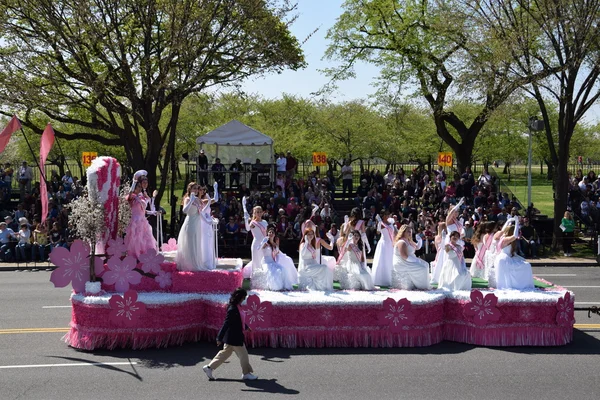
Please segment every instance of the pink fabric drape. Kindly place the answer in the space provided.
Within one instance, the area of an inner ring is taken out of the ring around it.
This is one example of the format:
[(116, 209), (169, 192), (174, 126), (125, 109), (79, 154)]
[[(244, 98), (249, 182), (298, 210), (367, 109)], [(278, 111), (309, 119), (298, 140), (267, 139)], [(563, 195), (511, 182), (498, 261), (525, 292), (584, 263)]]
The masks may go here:
[(50, 123), (48, 123), (42, 135), (40, 143), (40, 165), (41, 169), (40, 174), (41, 174), (40, 185), (40, 194), (42, 207), (41, 222), (44, 223), (47, 217), (48, 213), (48, 203), (47, 186), (45, 178), (44, 167), (47, 157), (55, 141), (55, 137), (53, 129)]
[(8, 124), (0, 134), (0, 153), (2, 153), (5, 149), (13, 133), (20, 129), (21, 129), (21, 125), (17, 117), (13, 116)]

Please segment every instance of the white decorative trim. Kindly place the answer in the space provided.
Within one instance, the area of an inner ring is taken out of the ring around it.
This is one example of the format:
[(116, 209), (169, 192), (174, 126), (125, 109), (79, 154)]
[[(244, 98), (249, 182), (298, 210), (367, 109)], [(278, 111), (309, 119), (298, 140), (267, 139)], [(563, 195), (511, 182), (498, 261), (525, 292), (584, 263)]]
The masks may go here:
[[(556, 303), (558, 299), (564, 297), (566, 290), (556, 290), (552, 291), (548, 290), (541, 291), (536, 289), (528, 291), (510, 290), (492, 290), (480, 289), (481, 293), (485, 296), (489, 293), (493, 293), (498, 299), (498, 304), (514, 302), (529, 302)], [(463, 301), (471, 301), (470, 295), (471, 291), (456, 291), (452, 292), (445, 292), (448, 299)]]
[(101, 282), (97, 281), (98, 282), (89, 282), (89, 281), (85, 283), (85, 292), (91, 294), (96, 294), (101, 292)]

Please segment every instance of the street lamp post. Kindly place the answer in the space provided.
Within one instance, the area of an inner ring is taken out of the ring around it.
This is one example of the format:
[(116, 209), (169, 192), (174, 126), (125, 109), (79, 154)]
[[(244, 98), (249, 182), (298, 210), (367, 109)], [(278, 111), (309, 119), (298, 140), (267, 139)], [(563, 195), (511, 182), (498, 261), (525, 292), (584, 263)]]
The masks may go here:
[(538, 119), (534, 116), (529, 117), (529, 124), (528, 147), (528, 178), (527, 183), (528, 189), (527, 202), (527, 208), (531, 207), (532, 201), (532, 196), (531, 192), (532, 184), (532, 171), (531, 173), (532, 165), (532, 132), (544, 130), (544, 121)]

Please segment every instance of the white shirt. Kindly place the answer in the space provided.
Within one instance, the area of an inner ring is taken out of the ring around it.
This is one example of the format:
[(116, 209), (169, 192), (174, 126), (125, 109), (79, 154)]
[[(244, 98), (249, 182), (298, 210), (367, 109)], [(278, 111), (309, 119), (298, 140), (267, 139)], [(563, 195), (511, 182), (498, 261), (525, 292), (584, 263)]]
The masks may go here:
[(28, 229), (24, 231), (24, 232), (20, 230), (21, 231), (17, 232), (18, 236), (18, 240), (19, 240), (18, 244), (28, 244), (30, 241), (31, 233), (32, 232)]
[(286, 158), (281, 157), (276, 160), (277, 170), (277, 172), (286, 172), (286, 166), (287, 162)]
[(352, 168), (353, 167), (344, 165), (341, 170), (343, 180), (352, 180), (353, 176), (352, 175)]

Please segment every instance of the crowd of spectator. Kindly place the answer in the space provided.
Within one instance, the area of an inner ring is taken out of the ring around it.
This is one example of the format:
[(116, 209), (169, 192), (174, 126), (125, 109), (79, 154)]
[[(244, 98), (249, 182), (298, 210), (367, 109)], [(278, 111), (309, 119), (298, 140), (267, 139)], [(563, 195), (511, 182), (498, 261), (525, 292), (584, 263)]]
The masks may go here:
[[(66, 171), (62, 178), (55, 170), (50, 173), (47, 184), (49, 201), (48, 206), (48, 215), (46, 220), (42, 225), (41, 216), (40, 182), (33, 182), (33, 173), (32, 169), (24, 160), (20, 167), (15, 169), (8, 163), (0, 167), (0, 234), (0, 261), (15, 261), (19, 262), (36, 261), (46, 261), (53, 247), (69, 247), (75, 237), (74, 227), (68, 223), (68, 209), (64, 206), (82, 194), (83, 186), (77, 177), (72, 176), (70, 171)], [(13, 190), (18, 189), (19, 195), (18, 201), (13, 201)]]
[[(501, 225), (511, 216), (520, 215), (525, 219), (519, 249), (522, 256), (536, 257), (539, 237), (529, 221), (536, 211), (533, 205), (524, 211), (515, 197), (498, 191), (496, 180), (485, 168), (476, 178), (469, 167), (463, 174), (453, 173), (449, 178), (442, 166), (430, 172), (423, 167), (407, 172), (402, 169), (382, 171), (365, 169), (360, 172), (358, 187), (352, 187), (355, 179), (351, 164), (347, 160), (339, 171), (328, 170), (322, 177), (315, 170), (303, 178), (293, 174), (283, 174), (283, 165), (277, 175), (273, 190), (259, 190), (256, 184), (250, 189), (243, 184), (226, 192), (217, 205), (213, 209), (213, 215), (220, 220), (220, 235), (225, 246), (237, 249), (240, 243), (249, 243), (249, 234), (245, 228), (243, 218), (242, 198), (246, 197), (248, 210), (259, 204), (265, 211), (264, 219), (275, 225), (284, 247), (295, 249), (301, 236), (301, 223), (310, 218), (318, 226), (320, 237), (325, 238), (329, 232), (335, 237), (349, 207), (358, 207), (363, 210), (368, 239), (373, 250), (380, 235), (376, 228), (376, 216), (387, 212), (394, 220), (397, 228), (409, 223), (426, 244), (421, 252), (435, 252), (433, 241), (437, 231), (438, 223), (445, 220), (449, 207), (457, 203), (460, 198), (465, 198), (461, 217), (465, 226), (466, 256), (473, 256), (474, 248), (470, 242), (481, 222), (493, 221)], [(341, 181), (341, 194), (338, 189)], [(278, 160), (285, 159), (282, 154)]]
[[(298, 163), (290, 153), (278, 155), (275, 181), (266, 187), (260, 184), (258, 177), (262, 170), (259, 159), (252, 167), (250, 186), (239, 181), (243, 167), (239, 159), (227, 169), (217, 158), (212, 166), (201, 161), (205, 154), (201, 152), (199, 162), (201, 184), (210, 185), (212, 178), (223, 188), (221, 198), (213, 207), (213, 216), (219, 219), (219, 234), (224, 253), (245, 248), (243, 244), (249, 243), (249, 235), (244, 224), (242, 198), (246, 197), (246, 207), (249, 211), (258, 204), (265, 210), (265, 219), (276, 226), (284, 249), (297, 249), (301, 234), (302, 223), (309, 218), (317, 225), (320, 237), (325, 238), (329, 232), (335, 238), (349, 208), (357, 207), (363, 210), (368, 239), (373, 250), (381, 234), (376, 229), (376, 215), (390, 215), (398, 229), (402, 224), (410, 224), (415, 232), (424, 239), (425, 246), (421, 252), (435, 252), (433, 242), (439, 222), (444, 221), (449, 207), (457, 203), (460, 198), (466, 198), (460, 214), (465, 226), (465, 255), (472, 256), (474, 251), (471, 241), (479, 225), (487, 220), (502, 224), (508, 217), (520, 214), (525, 215), (520, 250), (522, 255), (535, 257), (539, 237), (529, 223), (534, 207), (524, 210), (516, 199), (498, 191), (495, 178), (485, 169), (476, 177), (468, 167), (463, 174), (451, 172), (449, 177), (443, 167), (430, 171), (422, 167), (407, 172), (402, 167), (385, 171), (364, 169), (355, 175), (350, 161), (345, 161), (339, 170), (328, 169), (323, 175), (315, 171), (301, 177), (297, 172)], [(52, 247), (61, 246), (68, 247), (75, 237), (73, 227), (69, 225), (67, 204), (83, 192), (82, 183), (67, 170), (62, 177), (53, 171), (48, 180), (49, 214), (46, 224), (40, 224), (41, 205), (39, 181), (32, 184), (33, 176), (25, 161), (16, 171), (8, 164), (0, 169), (0, 197), (1, 201), (0, 222), (0, 261), (46, 260)], [(594, 204), (598, 182), (592, 171), (585, 180), (594, 178), (592, 188), (585, 192), (576, 185), (582, 200), (576, 203), (583, 217), (597, 222), (600, 215)], [(11, 193), (18, 187), (19, 201), (14, 209)], [(225, 170), (229, 176), (229, 187), (225, 186)]]

